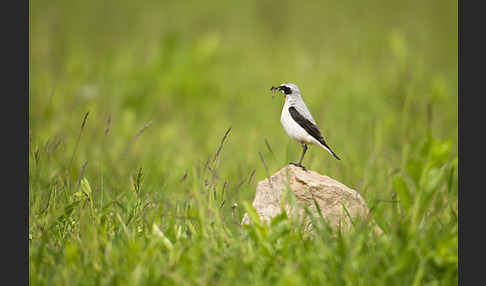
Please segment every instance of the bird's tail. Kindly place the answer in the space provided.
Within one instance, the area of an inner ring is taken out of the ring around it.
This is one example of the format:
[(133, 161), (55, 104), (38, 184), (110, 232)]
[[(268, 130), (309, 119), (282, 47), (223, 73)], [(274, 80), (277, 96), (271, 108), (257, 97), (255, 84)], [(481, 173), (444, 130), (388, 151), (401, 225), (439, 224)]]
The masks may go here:
[(324, 145), (323, 146), (322, 142), (320, 146), (323, 148), (336, 158), (337, 160), (341, 160), (328, 146)]

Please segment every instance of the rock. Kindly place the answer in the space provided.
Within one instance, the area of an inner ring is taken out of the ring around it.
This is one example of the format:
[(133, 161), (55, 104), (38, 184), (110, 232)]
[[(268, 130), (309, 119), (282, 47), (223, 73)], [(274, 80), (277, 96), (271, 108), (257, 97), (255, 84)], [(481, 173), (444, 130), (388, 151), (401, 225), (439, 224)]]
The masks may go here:
[[(269, 223), (274, 216), (280, 214), (281, 210), (282, 195), (284, 194), (287, 184), (292, 192), (297, 202), (301, 205), (307, 206), (310, 211), (317, 216), (317, 209), (313, 201), (313, 197), (319, 206), (322, 214), (332, 228), (336, 229), (341, 226), (343, 230), (349, 230), (351, 226), (348, 215), (343, 211), (342, 204), (344, 204), (353, 220), (358, 216), (368, 219), (369, 211), (365, 202), (358, 191), (354, 190), (339, 182), (329, 177), (310, 170), (306, 171), (299, 167), (292, 165), (288, 165), (281, 169), (270, 177), (258, 183), (254, 200), (253, 205), (262, 221)], [(300, 216), (304, 215), (304, 208), (296, 208), (296, 214), (289, 204), (284, 203), (284, 208), (289, 216)], [(246, 212), (243, 218), (241, 224), (249, 224), (250, 220)], [(306, 223), (306, 229), (311, 230), (312, 226), (308, 217)], [(377, 234), (381, 234), (382, 230), (375, 224), (374, 229)]]

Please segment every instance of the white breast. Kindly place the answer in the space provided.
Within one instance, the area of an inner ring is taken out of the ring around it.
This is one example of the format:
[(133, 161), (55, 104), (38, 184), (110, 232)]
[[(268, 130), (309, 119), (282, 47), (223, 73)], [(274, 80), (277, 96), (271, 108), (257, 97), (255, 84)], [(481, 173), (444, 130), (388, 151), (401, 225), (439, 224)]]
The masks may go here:
[(281, 123), (283, 127), (286, 132), (291, 138), (300, 142), (304, 142), (309, 144), (320, 145), (317, 140), (316, 140), (310, 135), (296, 122), (294, 120), (288, 110), (290, 106), (287, 101), (286, 101), (282, 110), (281, 117)]

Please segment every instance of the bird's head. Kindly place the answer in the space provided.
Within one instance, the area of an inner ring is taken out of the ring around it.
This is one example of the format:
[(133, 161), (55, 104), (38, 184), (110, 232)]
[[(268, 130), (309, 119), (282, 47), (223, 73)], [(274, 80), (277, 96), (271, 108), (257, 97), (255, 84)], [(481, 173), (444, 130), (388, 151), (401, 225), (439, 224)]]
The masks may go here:
[(272, 86), (270, 90), (273, 91), (280, 91), (285, 97), (295, 95), (300, 94), (300, 91), (296, 84), (290, 83), (284, 83), (277, 87)]

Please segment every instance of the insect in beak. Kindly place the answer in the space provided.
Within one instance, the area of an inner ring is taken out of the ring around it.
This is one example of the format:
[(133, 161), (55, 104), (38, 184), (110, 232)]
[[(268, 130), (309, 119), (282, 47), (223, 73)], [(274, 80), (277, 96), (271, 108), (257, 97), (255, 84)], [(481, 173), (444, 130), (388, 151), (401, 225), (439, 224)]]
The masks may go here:
[(276, 87), (272, 86), (270, 90), (271, 92), (272, 90), (272, 100), (275, 96), (275, 92), (279, 90), (279, 87)]

